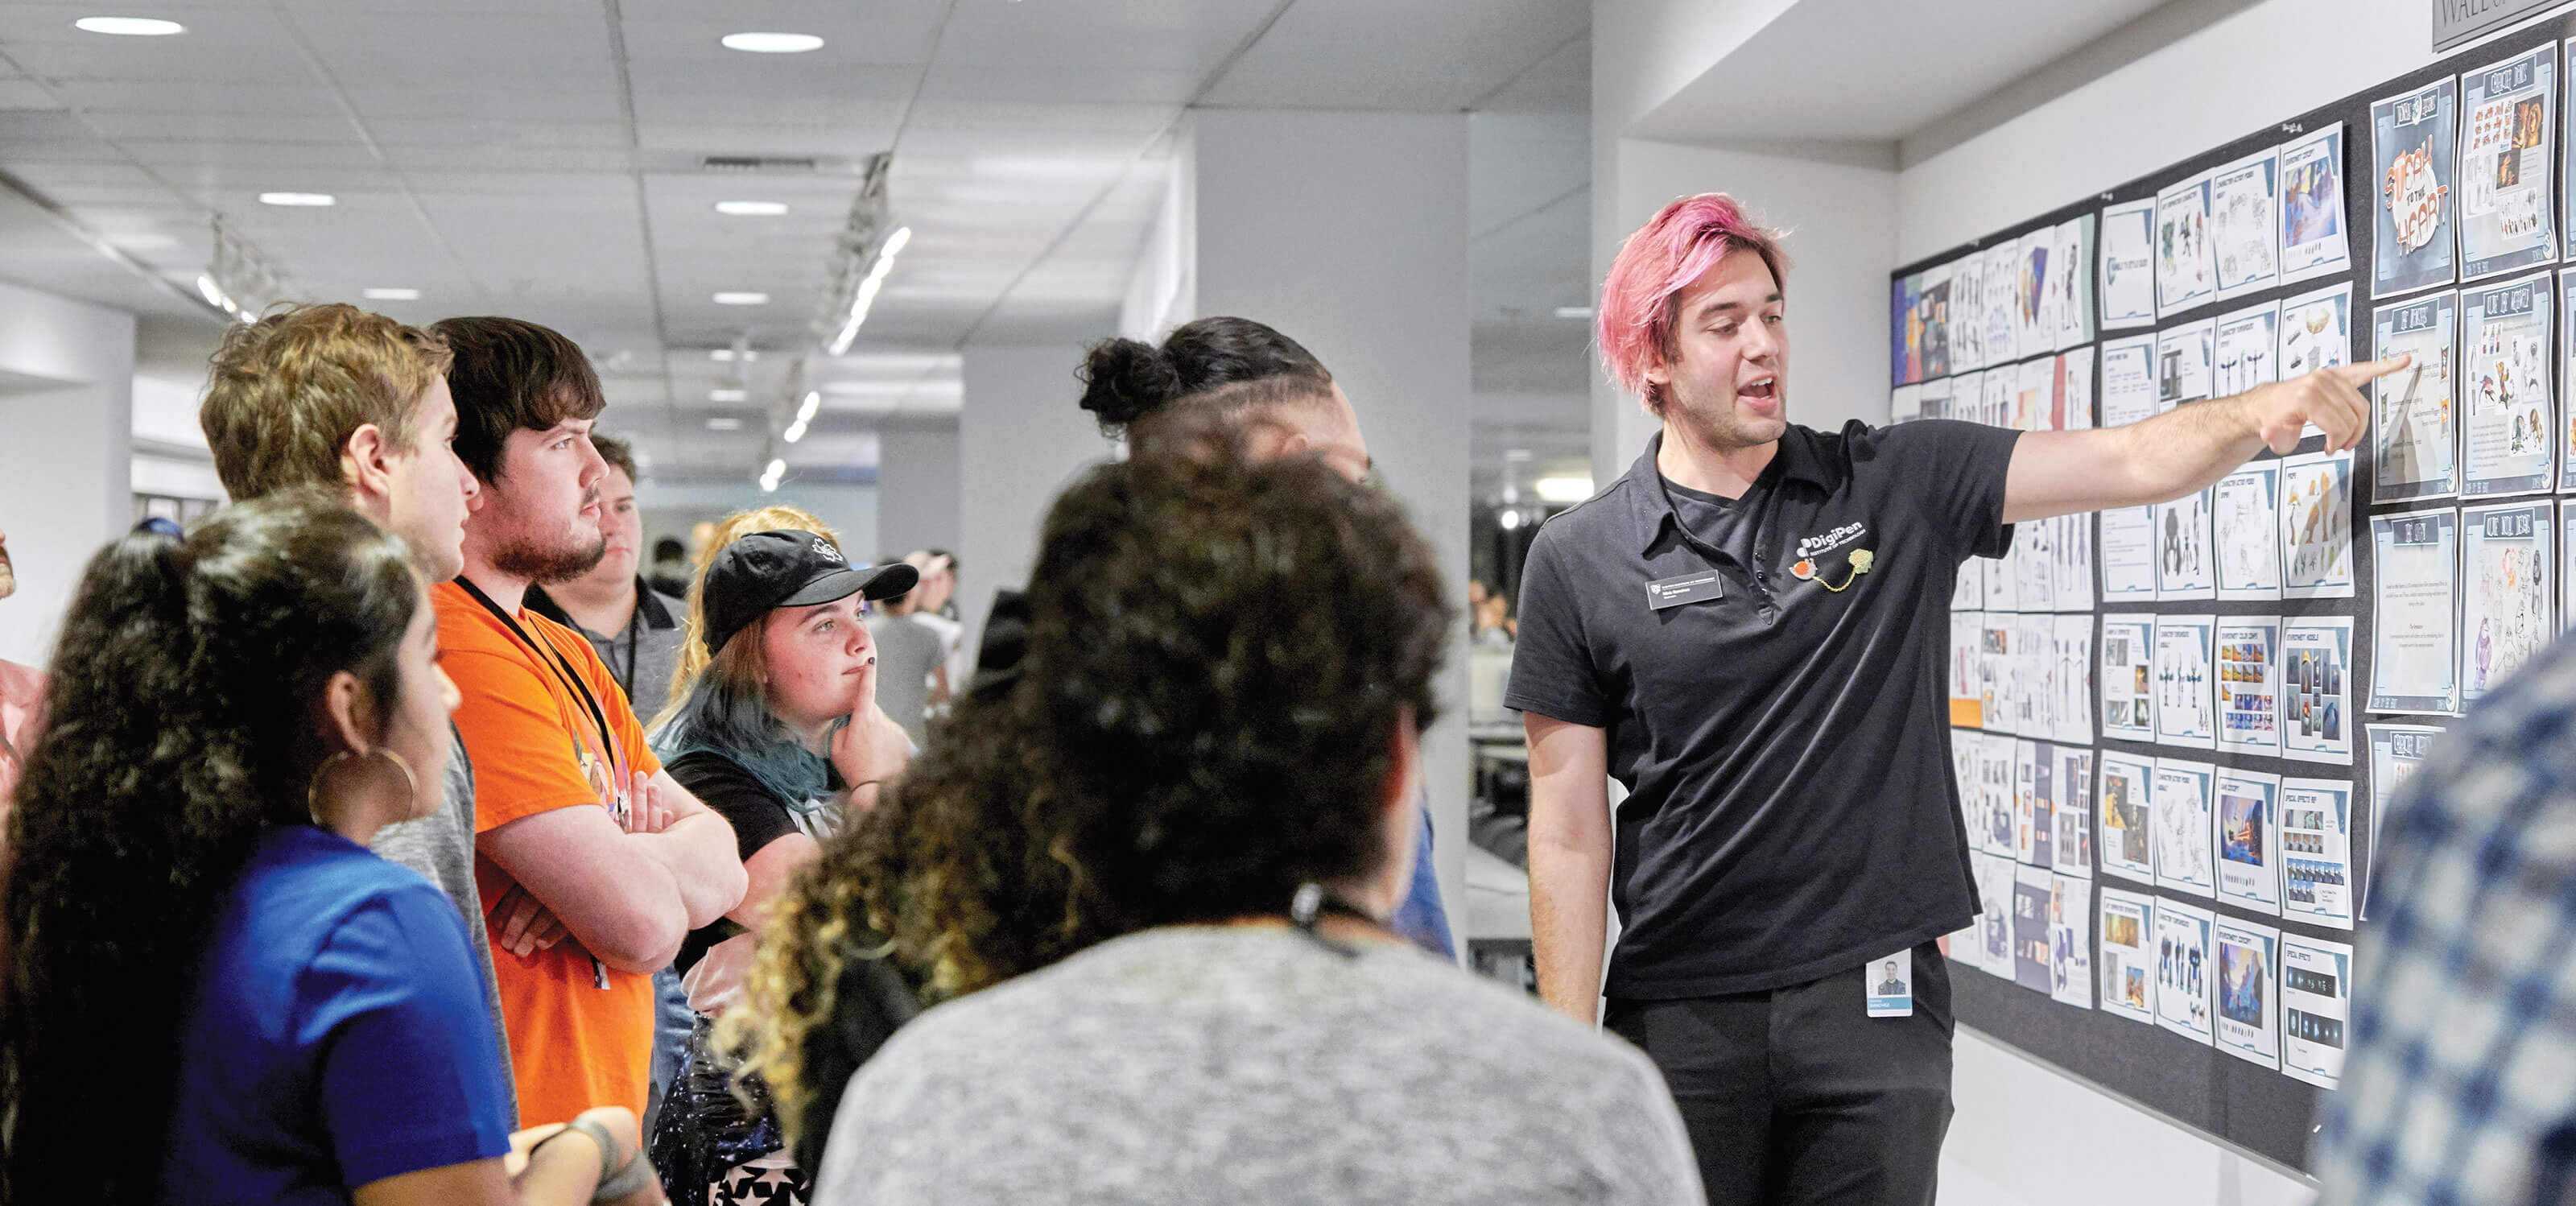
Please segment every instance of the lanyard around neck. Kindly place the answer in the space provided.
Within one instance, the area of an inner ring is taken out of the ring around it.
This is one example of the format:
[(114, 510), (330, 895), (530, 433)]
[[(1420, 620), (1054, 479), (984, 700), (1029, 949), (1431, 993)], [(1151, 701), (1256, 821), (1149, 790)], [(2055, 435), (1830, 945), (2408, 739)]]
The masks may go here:
[(600, 751), (603, 756), (614, 758), (615, 742), (604, 709), (588, 687), (563, 659), (560, 653), (522, 629), (513, 618), (471, 580), (461, 575), (453, 581), (504, 625), (519, 641), (527, 645), (559, 680), (585, 704), (600, 736)]

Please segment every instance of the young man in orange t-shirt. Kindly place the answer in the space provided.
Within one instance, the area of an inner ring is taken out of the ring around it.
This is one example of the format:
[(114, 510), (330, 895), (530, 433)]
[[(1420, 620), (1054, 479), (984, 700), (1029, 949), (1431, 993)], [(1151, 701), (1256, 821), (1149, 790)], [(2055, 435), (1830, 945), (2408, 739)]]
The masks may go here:
[(523, 608), (527, 587), (585, 573), (603, 552), (598, 487), (606, 467), (587, 436), (604, 403), (595, 374), (576, 345), (548, 328), (503, 318), (457, 318), (434, 325), (456, 358), (449, 377), (458, 412), (457, 452), (482, 485), (479, 506), (466, 524), (464, 574), (433, 590), (444, 667), (464, 697), (454, 718), (477, 769), (477, 884), (487, 918), (524, 1126), (566, 1120), (595, 1104), (645, 1108), (653, 1027), (652, 972), (670, 963), (685, 935), (732, 910), (747, 887), (730, 828), (661, 770), (626, 697), (584, 637)]

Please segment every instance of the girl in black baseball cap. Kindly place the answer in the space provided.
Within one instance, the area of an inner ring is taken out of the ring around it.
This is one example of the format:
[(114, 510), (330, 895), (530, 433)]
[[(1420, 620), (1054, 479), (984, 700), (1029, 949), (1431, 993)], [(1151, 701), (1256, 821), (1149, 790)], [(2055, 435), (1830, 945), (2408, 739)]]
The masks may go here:
[[(710, 1052), (711, 1022), (730, 1002), (750, 961), (754, 930), (794, 871), (819, 857), (818, 842), (836, 830), (850, 810), (871, 807), (880, 784), (900, 771), (911, 752), (908, 738), (875, 704), (876, 653), (863, 619), (869, 601), (907, 593), (918, 578), (910, 564), (853, 568), (830, 539), (809, 531), (773, 530), (744, 535), (716, 554), (699, 588), (708, 666), (654, 735), (655, 749), (674, 778), (731, 824), (751, 883), (742, 904), (725, 917), (688, 935), (675, 962), (700, 1021), (675, 1085), (668, 1086), (652, 1138), (655, 1162), (675, 1203), (701, 1201), (712, 1182), (776, 1180), (793, 1201), (804, 1178), (765, 1159), (778, 1145), (767, 1109), (746, 1114), (733, 1098), (734, 1078)], [(741, 1085), (758, 1100), (764, 1094), (755, 1080)]]

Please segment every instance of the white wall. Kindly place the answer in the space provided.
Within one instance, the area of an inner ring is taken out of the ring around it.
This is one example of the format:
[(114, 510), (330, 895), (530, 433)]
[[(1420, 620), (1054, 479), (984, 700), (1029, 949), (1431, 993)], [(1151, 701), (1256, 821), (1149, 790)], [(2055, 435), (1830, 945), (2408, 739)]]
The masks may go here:
[(962, 491), (959, 431), (954, 426), (931, 428), (888, 428), (881, 431), (877, 494), (877, 527), (873, 552), (895, 557), (916, 549), (941, 548), (955, 550), (959, 544)]
[(763, 493), (756, 482), (709, 484), (675, 484), (655, 482), (648, 471), (646, 481), (638, 485), (637, 504), (645, 519), (645, 559), (649, 561), (652, 541), (666, 536), (687, 542), (690, 528), (701, 520), (719, 520), (734, 512), (767, 505), (793, 505), (809, 511), (833, 527), (852, 556), (864, 559), (875, 552), (869, 545), (878, 527), (876, 486), (785, 481), (776, 493)]
[(2179, 1206), (2307, 1206), (2316, 1196), (2311, 1183), (2277, 1165), (2219, 1144), (1968, 1028), (1959, 1029), (1954, 1045), (1954, 1116), (1940, 1169), (1939, 1206)]
[(135, 344), (133, 315), (0, 283), (0, 520), (20, 589), (0, 604), (0, 659), (38, 665), (47, 662), (60, 618), (92, 553), (131, 525), (130, 432)]
[[(1195, 162), (1196, 314), (1252, 317), (1286, 332), (1320, 357), (1352, 399), (1380, 473), (1437, 552), (1452, 602), (1463, 605), (1468, 562), (1471, 301), (1468, 276), (1467, 121), (1464, 115), (1206, 109), (1192, 114), (1186, 161)], [(1453, 922), (1462, 921), (1469, 767), (1465, 736), (1466, 658), (1462, 623), (1441, 693), (1451, 714), (1424, 737), (1424, 768), (1437, 840), (1435, 867)]]
[(1080, 384), (1074, 375), (1088, 340), (1035, 346), (969, 345), (962, 356), (963, 407), (958, 428), (961, 495), (956, 553), (961, 561), (956, 599), (968, 649), (979, 646), (982, 622), (996, 589), (1024, 586), (1034, 559), (1040, 526), (1057, 493), (1077, 472), (1110, 456), (1111, 448), (1088, 413), (1079, 409)]

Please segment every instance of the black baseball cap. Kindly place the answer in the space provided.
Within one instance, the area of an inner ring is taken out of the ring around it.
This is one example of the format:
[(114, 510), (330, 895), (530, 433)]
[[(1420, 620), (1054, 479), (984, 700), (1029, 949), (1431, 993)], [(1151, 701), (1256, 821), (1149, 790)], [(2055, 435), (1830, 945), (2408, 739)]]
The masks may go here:
[(908, 593), (918, 582), (918, 569), (901, 561), (868, 568), (852, 568), (838, 548), (817, 533), (795, 530), (773, 530), (744, 535), (721, 550), (710, 565), (701, 588), (706, 643), (711, 654), (722, 649), (733, 636), (775, 608), (829, 603), (857, 593), (872, 601)]

